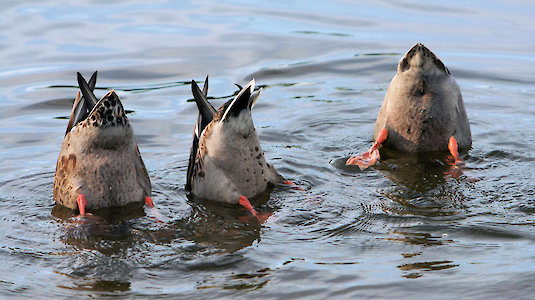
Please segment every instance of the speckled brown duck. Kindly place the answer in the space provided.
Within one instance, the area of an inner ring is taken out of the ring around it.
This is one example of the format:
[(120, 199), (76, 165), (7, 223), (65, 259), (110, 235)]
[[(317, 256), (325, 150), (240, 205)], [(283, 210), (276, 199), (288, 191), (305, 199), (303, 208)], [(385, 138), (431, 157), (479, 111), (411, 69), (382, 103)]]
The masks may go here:
[(53, 195), (55, 201), (71, 209), (78, 209), (81, 215), (85, 214), (86, 210), (120, 206), (135, 202), (146, 203), (152, 206), (152, 201), (150, 197), (151, 187), (149, 176), (139, 152), (135, 136), (118, 95), (112, 90), (99, 100), (93, 94), (97, 73), (95, 71), (88, 84), (79, 72), (78, 81), (83, 97), (78, 92), (69, 121), (66, 133), (57, 163), (55, 175)]
[(362, 169), (373, 164), (380, 158), (378, 148), (381, 144), (387, 147), (412, 152), (443, 151), (449, 149), (457, 165), (461, 162), (456, 148), (469, 148), (472, 142), (469, 122), (459, 86), (447, 68), (437, 56), (422, 44), (415, 44), (399, 62), (397, 73), (390, 84), (376, 121), (374, 136), (375, 142), (371, 148), (362, 155), (352, 157), (347, 160), (347, 165), (359, 165)]
[(238, 94), (235, 98), (227, 102), (217, 111), (213, 107), (207, 100), (208, 79), (207, 77), (202, 93), (195, 81), (192, 81), (192, 90), (199, 112), (194, 134), (187, 174), (186, 190), (201, 198), (235, 204), (241, 204), (254, 215), (258, 217), (257, 213), (252, 207), (248, 199), (264, 191), (269, 184), (292, 183), (286, 180), (276, 171), (274, 167), (266, 162), (253, 122), (251, 110), (261, 91), (254, 92), (254, 79), (249, 82)]

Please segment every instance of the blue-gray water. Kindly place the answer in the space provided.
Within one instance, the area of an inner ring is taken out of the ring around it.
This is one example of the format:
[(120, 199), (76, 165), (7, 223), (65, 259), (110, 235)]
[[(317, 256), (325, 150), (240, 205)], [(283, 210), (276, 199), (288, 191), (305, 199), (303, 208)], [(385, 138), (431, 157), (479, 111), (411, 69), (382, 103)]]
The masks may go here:
[[(529, 1), (451, 1), (441, 4), (425, 1), (43, 1), (3, 1), (0, 5), (0, 293), (0, 298), (69, 299), (83, 298), (152, 299), (173, 298), (312, 299), (531, 299), (535, 289), (535, 206), (533, 166), (535, 110), (535, 5)], [(122, 99), (137, 136), (140, 149), (152, 181), (154, 202), (167, 221), (158, 223), (147, 209), (125, 217), (129, 220), (115, 224), (113, 234), (75, 239), (66, 234), (69, 212), (53, 205), (52, 188), (55, 167), (76, 90), (76, 71), (88, 76), (98, 69), (97, 98), (113, 87)], [(482, 179), (476, 183), (444, 177), (446, 153), (419, 157), (394, 155), (366, 172), (340, 166), (344, 158), (370, 147), (375, 119), (399, 59), (416, 43), (423, 43), (441, 58), (460, 85), (471, 124), (474, 147), (462, 155), (467, 164), (466, 175)], [(264, 89), (252, 113), (267, 158), (285, 176), (307, 191), (278, 186), (252, 201), (258, 210), (273, 213), (265, 224), (239, 221), (246, 213), (239, 208), (187, 197), (184, 189), (188, 156), (197, 110), (191, 100), (190, 79), (201, 81), (209, 74), (214, 106), (219, 106), (237, 91), (233, 83), (246, 84), (253, 76)]]

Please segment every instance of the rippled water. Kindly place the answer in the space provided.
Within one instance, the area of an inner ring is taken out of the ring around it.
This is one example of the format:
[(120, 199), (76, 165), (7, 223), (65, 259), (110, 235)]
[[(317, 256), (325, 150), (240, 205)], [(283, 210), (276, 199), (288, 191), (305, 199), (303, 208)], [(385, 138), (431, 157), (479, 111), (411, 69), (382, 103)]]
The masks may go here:
[[(0, 6), (0, 256), (0, 298), (173, 298), (356, 299), (361, 298), (432, 299), (530, 299), (535, 291), (535, 201), (533, 183), (535, 103), (535, 7), (530, 1), (450, 1), (446, 4), (433, 4), (428, 1), (222, 1), (113, 1), (48, 1), (2, 2)], [(69, 235), (71, 211), (53, 205), (52, 188), (55, 166), (75, 93), (77, 70), (88, 76), (98, 69), (97, 98), (114, 87), (128, 110), (153, 186), (153, 199), (166, 222), (157, 222), (148, 209), (130, 212), (111, 224), (106, 233), (93, 232), (82, 238)], [(384, 162), (365, 172), (343, 166), (344, 159), (371, 146), (375, 119), (399, 59), (417, 42), (424, 43), (442, 59), (460, 84), (471, 125), (474, 146), (462, 155), (467, 164), (466, 175), (482, 179), (477, 182), (444, 177), (446, 153), (412, 156), (383, 149)], [(265, 89), (252, 113), (266, 156), (285, 177), (296, 182), (305, 192), (279, 186), (251, 200), (258, 210), (273, 213), (265, 224), (239, 221), (246, 214), (241, 208), (188, 197), (184, 190), (191, 137), (197, 109), (191, 101), (190, 79), (202, 80), (209, 73), (214, 106), (219, 106), (236, 92), (235, 83), (244, 84), (253, 77)]]

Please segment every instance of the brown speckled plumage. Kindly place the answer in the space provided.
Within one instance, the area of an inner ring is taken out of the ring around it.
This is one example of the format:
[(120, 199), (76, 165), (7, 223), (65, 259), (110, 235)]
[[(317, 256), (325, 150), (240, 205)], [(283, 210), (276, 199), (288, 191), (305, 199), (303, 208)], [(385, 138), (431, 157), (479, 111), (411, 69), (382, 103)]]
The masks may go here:
[(150, 196), (151, 188), (149, 177), (139, 152), (134, 133), (126, 115), (118, 95), (112, 90), (96, 103), (91, 111), (83, 118), (79, 120), (72, 120), (79, 98), (75, 103), (69, 124), (73, 127), (66, 133), (57, 163), (53, 193), (55, 201), (72, 209), (78, 209), (77, 198), (79, 194), (84, 194), (87, 201), (87, 209), (94, 209), (125, 205), (132, 202), (143, 202), (146, 196)]

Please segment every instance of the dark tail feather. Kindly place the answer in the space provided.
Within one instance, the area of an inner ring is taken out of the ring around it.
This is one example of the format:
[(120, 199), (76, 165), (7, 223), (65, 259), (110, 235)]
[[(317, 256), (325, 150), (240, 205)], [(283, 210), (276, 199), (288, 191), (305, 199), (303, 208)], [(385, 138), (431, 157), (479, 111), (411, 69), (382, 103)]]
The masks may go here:
[(188, 165), (186, 186), (185, 187), (186, 191), (191, 191), (193, 187), (192, 186), (193, 173), (197, 155), (199, 140), (201, 134), (205, 127), (211, 122), (216, 111), (212, 105), (207, 101), (208, 83), (208, 76), (207, 76), (204, 84), (202, 92), (200, 90), (196, 82), (192, 79), (192, 92), (197, 105), (199, 111), (194, 134), (192, 146), (190, 150), (190, 155)]
[(97, 100), (93, 93), (96, 84), (97, 76), (97, 72), (94, 72), (88, 84), (80, 73), (77, 73), (79, 86), (82, 93), (82, 98), (77, 107), (74, 116), (74, 121), (73, 126), (80, 122), (83, 118), (86, 113), (91, 111), (96, 104)]
[(208, 86), (208, 74), (205, 80), (202, 92), (205, 97), (206, 98), (207, 98)]
[[(257, 98), (252, 98), (251, 96), (254, 89), (255, 82), (253, 78), (238, 94), (227, 107), (223, 116), (221, 120), (225, 120), (229, 115), (237, 116), (245, 109), (252, 109), (252, 102)], [(239, 87), (241, 86), (235, 84)]]
[(84, 102), (87, 106), (88, 111), (91, 111), (98, 101), (98, 100), (93, 93), (93, 91), (95, 87), (96, 82), (97, 72), (94, 73), (90, 80), (89, 85), (88, 84), (85, 80), (83, 76), (78, 72), (77, 74), (78, 76), (78, 81), (80, 89), (85, 100)]
[[(78, 123), (83, 120), (85, 115), (95, 106), (96, 102), (93, 102), (86, 97), (81, 96), (81, 100), (78, 96), (74, 103), (73, 108), (69, 121), (67, 128), (66, 134)], [(84, 77), (79, 73), (77, 72), (79, 85), (82, 86), (79, 81), (83, 81), (88, 87), (91, 92), (90, 94), (96, 99), (92, 93), (95, 87), (97, 78), (97, 71), (95, 71), (90, 79), (88, 84), (86, 83)]]
[(196, 82), (192, 79), (192, 92), (198, 108), (199, 112), (198, 124), (199, 128), (198, 133), (199, 135), (206, 126), (211, 122), (216, 111), (212, 105), (207, 101), (205, 93), (207, 93), (208, 84), (206, 80), (202, 93)]

